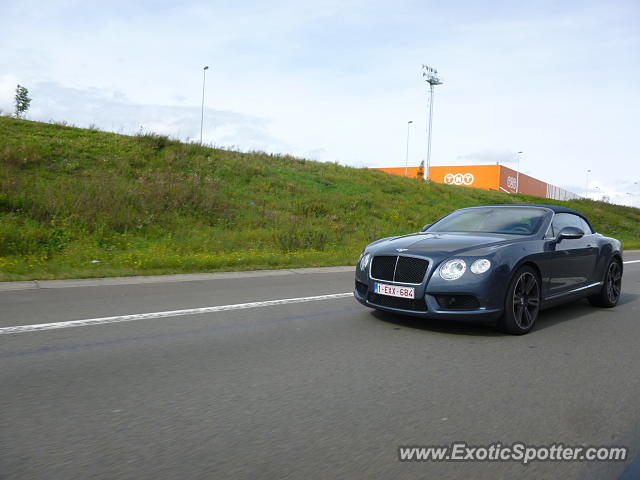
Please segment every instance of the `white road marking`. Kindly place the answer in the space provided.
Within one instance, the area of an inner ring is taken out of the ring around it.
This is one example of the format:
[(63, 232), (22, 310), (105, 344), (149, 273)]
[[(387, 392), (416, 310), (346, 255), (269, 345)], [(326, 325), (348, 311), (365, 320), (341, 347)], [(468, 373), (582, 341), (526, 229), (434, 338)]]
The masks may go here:
[[(351, 292), (316, 296), (285, 299), (218, 306), (169, 311), (127, 315), (60, 322), (38, 324), (6, 327), (0, 327), (0, 335), (57, 329), (125, 322), (151, 319), (219, 312), (289, 304), (300, 303), (349, 297), (353, 295)], [(640, 260), (623, 261), (624, 264), (640, 263)]]
[(5, 334), (21, 333), (66, 328), (97, 325), (124, 322), (189, 315), (237, 310), (307, 302), (344, 298), (353, 296), (352, 292), (343, 293), (265, 301), (188, 309), (118, 316), (69, 321), (7, 327), (0, 328), (0, 335)]

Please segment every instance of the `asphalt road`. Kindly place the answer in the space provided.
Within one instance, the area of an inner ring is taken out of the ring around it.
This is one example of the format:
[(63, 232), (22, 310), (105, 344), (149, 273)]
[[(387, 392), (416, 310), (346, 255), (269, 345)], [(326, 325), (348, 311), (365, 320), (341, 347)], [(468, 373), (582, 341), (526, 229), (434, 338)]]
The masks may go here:
[[(147, 478), (327, 479), (331, 478), (616, 479), (640, 452), (640, 263), (625, 265), (621, 305), (611, 310), (595, 309), (583, 301), (545, 311), (532, 333), (521, 337), (505, 336), (485, 326), (422, 320), (375, 313), (346, 298), (50, 330), (0, 335), (0, 479)], [(0, 291), (0, 329), (6, 327), (349, 292), (354, 280), (350, 271), (323, 271), (253, 276), (223, 276), (195, 281), (93, 286), (47, 285), (53, 287)], [(521, 441), (531, 445), (622, 445), (630, 447), (630, 459), (624, 463), (504, 463), (398, 462), (399, 445), (445, 445), (455, 440), (480, 445)], [(625, 260), (640, 259), (634, 251)]]

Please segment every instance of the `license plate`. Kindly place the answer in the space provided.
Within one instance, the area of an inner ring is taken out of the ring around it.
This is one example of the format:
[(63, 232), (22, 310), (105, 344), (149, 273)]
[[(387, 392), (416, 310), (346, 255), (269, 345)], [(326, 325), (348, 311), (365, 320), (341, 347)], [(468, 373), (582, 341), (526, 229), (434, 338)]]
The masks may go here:
[(408, 287), (375, 283), (374, 286), (374, 292), (377, 294), (390, 296), (404, 298), (415, 299), (415, 289), (412, 287)]

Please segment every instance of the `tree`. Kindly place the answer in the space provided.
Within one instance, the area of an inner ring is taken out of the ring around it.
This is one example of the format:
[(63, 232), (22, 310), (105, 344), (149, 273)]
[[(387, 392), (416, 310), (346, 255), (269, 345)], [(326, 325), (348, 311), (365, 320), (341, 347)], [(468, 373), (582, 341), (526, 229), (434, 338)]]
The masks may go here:
[(422, 160), (416, 173), (416, 177), (420, 179), (422, 179), (424, 176), (424, 160)]
[(15, 100), (15, 116), (18, 118), (22, 118), (29, 108), (31, 102), (31, 98), (29, 97), (29, 93), (27, 88), (18, 84), (16, 89)]

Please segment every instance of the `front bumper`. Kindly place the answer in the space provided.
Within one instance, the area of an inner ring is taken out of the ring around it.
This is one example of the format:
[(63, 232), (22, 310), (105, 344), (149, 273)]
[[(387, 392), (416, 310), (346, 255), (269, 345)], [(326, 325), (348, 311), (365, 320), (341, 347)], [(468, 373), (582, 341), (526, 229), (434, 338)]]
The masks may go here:
[(479, 308), (471, 310), (445, 310), (440, 307), (434, 295), (426, 294), (424, 296), (426, 306), (426, 310), (411, 310), (377, 304), (368, 299), (368, 294), (362, 296), (357, 289), (354, 289), (354, 296), (356, 300), (365, 306), (378, 310), (424, 318), (439, 319), (444, 319), (456, 321), (469, 321), (486, 322), (498, 319), (504, 310), (501, 308), (488, 308), (481, 306)]
[[(361, 303), (370, 308), (419, 317), (481, 322), (495, 320), (503, 313), (505, 296), (510, 274), (506, 268), (496, 268), (485, 274), (476, 275), (468, 271), (459, 279), (454, 281), (445, 281), (436, 272), (436, 264), (431, 260), (423, 282), (409, 285), (415, 288), (415, 301), (402, 299), (399, 301), (393, 297), (382, 296), (373, 293), (375, 280), (371, 276), (370, 269), (362, 270), (356, 266), (354, 297)], [(453, 306), (447, 302), (443, 302), (443, 296), (474, 300)], [(393, 281), (379, 281), (384, 283), (403, 285)]]

